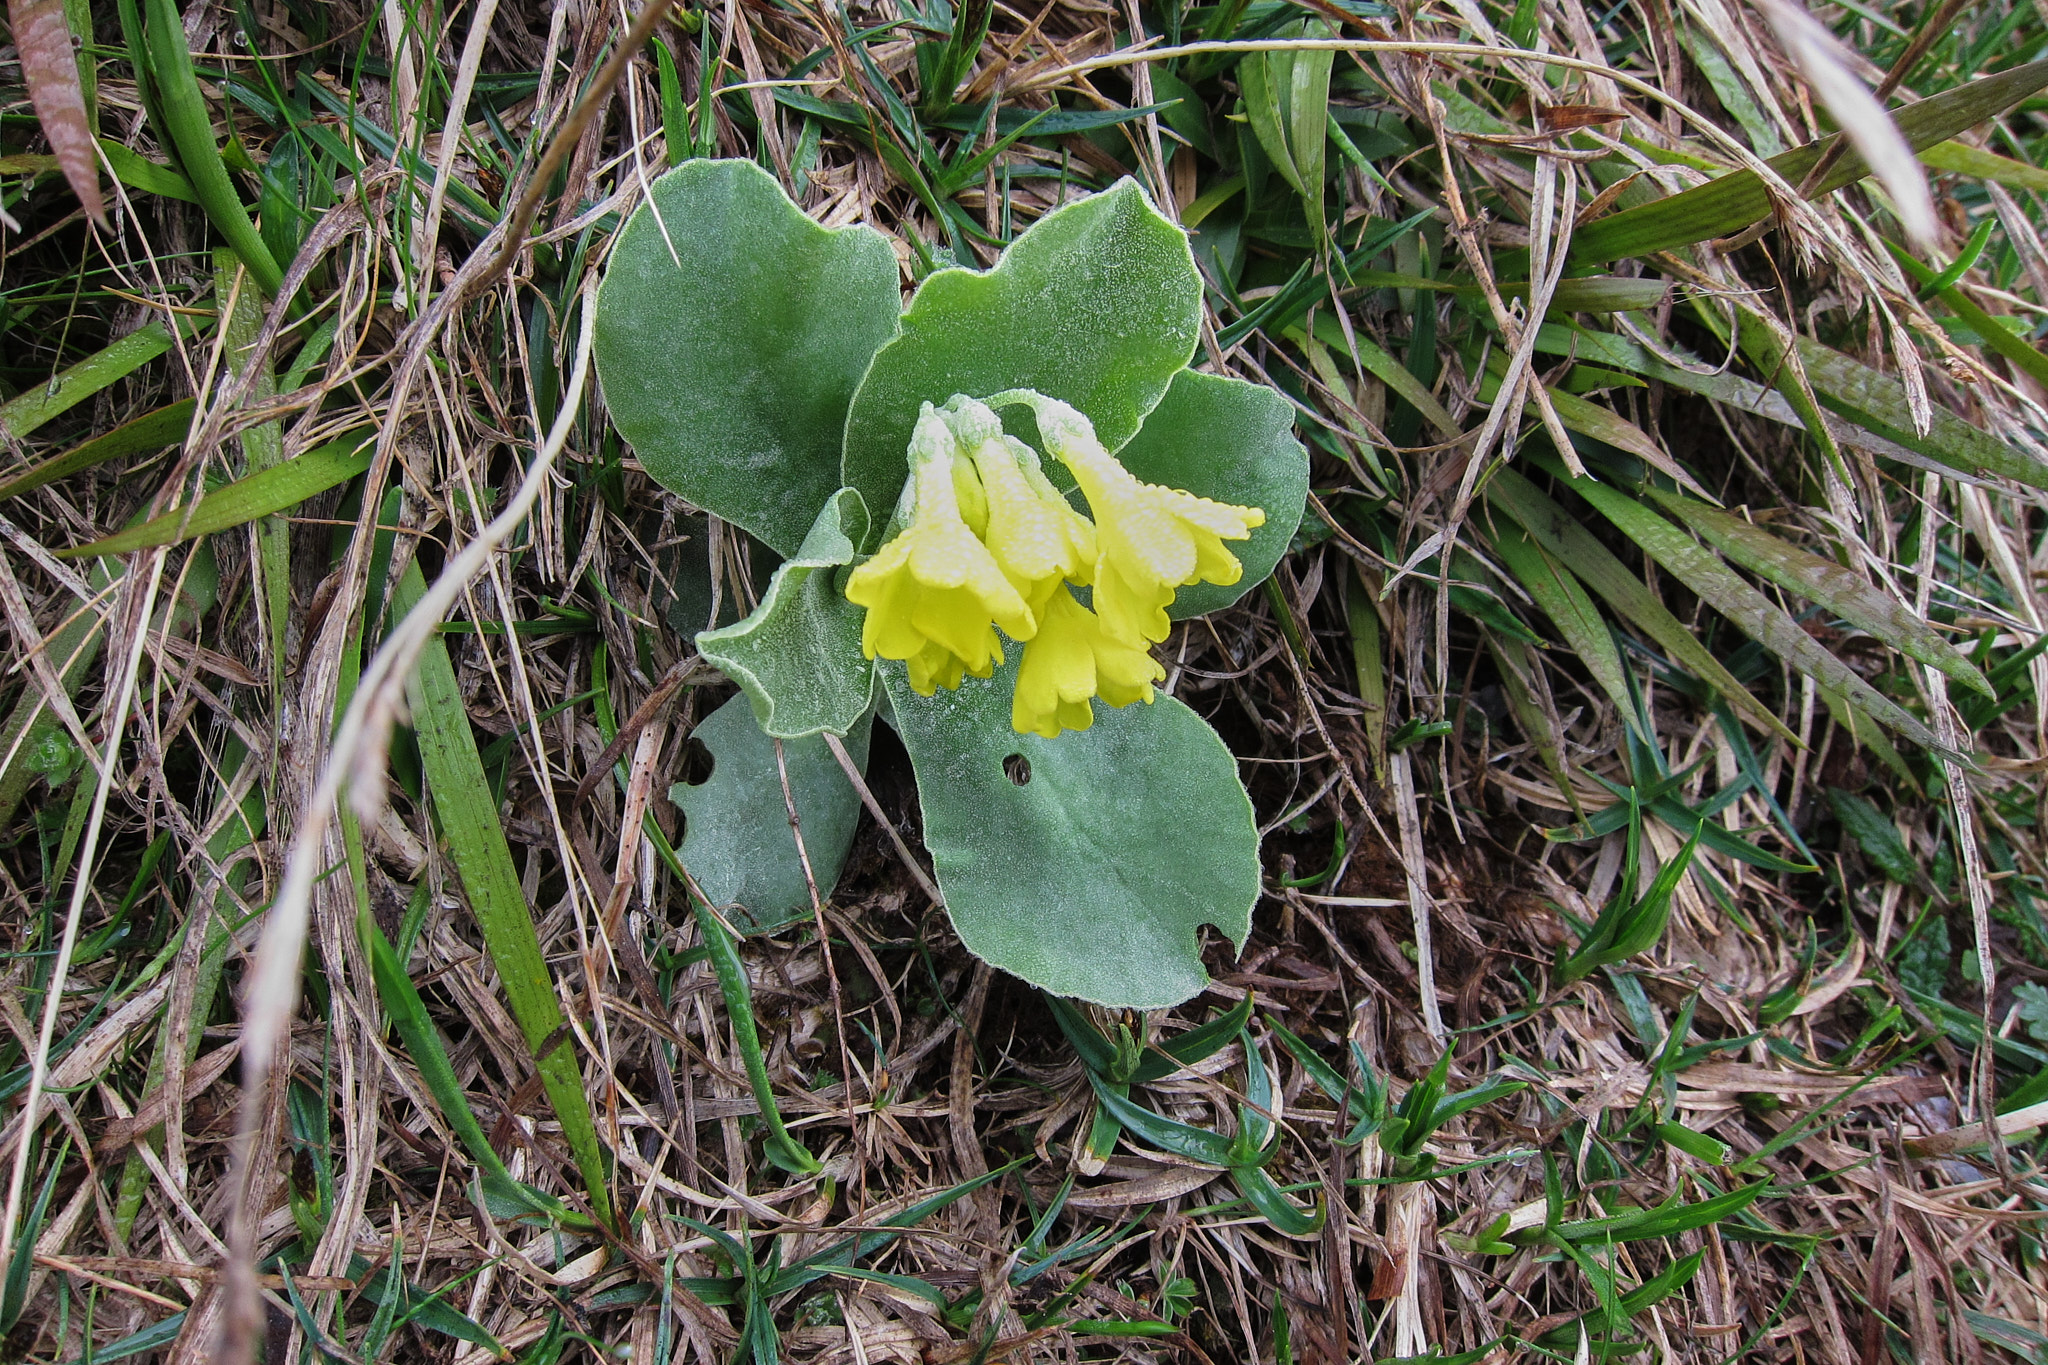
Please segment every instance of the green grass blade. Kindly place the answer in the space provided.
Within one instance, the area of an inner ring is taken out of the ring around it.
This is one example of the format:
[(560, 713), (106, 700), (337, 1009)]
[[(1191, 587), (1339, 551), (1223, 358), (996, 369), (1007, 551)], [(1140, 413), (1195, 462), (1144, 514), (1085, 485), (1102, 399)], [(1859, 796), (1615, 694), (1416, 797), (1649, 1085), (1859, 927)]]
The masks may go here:
[(1489, 543), (1504, 565), (1554, 623), (1568, 646), (1580, 659), (1626, 719), (1637, 713), (1625, 676), (1624, 664), (1609, 628), (1576, 577), (1533, 542), (1519, 525), (1504, 523)]
[[(1794, 344), (1821, 406), (1899, 447), (1965, 473), (1987, 472), (2038, 487), (2048, 487), (2048, 467), (1941, 407), (1935, 407), (1927, 436), (1917, 433), (1907, 393), (1898, 380), (1802, 336)], [(1668, 365), (1632, 340), (1603, 332), (1547, 324), (1539, 330), (1538, 349), (1656, 379), (1787, 425), (1807, 425), (1786, 399), (1762, 385), (1726, 371), (1703, 372)]]
[(126, 146), (109, 138), (101, 138), (99, 145), (117, 179), (130, 188), (149, 194), (195, 204), (201, 203), (198, 194), (186, 177), (173, 168), (149, 160)]
[(1592, 479), (1569, 479), (1569, 485), (1653, 559), (1753, 639), (1823, 685), (1843, 693), (1859, 710), (1931, 751), (1944, 749), (1928, 726), (1877, 691), (1837, 656), (1823, 647), (1784, 610), (1730, 569), (1721, 559), (1678, 528), (1629, 497)]
[(116, 555), (154, 546), (174, 544), (232, 528), (284, 510), (366, 471), (372, 457), (372, 434), (350, 435), (213, 491), (188, 508), (174, 509), (135, 527), (80, 547), (58, 552), (60, 557)]
[(1555, 560), (1570, 565), (1577, 577), (1668, 653), (1673, 661), (1697, 675), (1751, 722), (1781, 738), (1797, 742), (1791, 731), (1750, 693), (1684, 623), (1680, 622), (1657, 598), (1655, 592), (1559, 506), (1518, 473), (1506, 468), (1496, 471), (1487, 488), (1488, 503), (1518, 521)]
[(196, 403), (190, 398), (156, 409), (33, 466), (0, 485), (0, 501), (15, 498), (63, 478), (114, 459), (182, 442), (189, 430)]
[(2003, 357), (2038, 383), (2048, 383), (2048, 358), (2031, 340), (2007, 330), (1998, 319), (1985, 311), (1951, 283), (1943, 285), (1948, 272), (1938, 275), (1893, 245), (1892, 254), (1923, 289), (1928, 289), (1954, 312), (1981, 340), (1981, 344)]
[[(272, 696), (283, 694), (288, 617), (291, 611), (289, 526), (283, 517), (274, 513), (259, 518), (256, 532), (258, 551), (257, 562), (270, 645)], [(220, 318), (228, 364), (239, 379), (249, 368), (243, 352), (254, 345), (262, 327), (263, 311), (252, 289), (236, 287), (241, 264), (232, 249), (222, 248), (215, 251), (215, 292), (219, 307), (226, 311), (231, 296), (234, 306)], [(240, 438), (247, 476), (257, 476), (283, 463), (283, 422), (273, 419), (242, 431)], [(248, 401), (259, 404), (275, 396), (277, 388), (269, 357), (265, 356), (247, 391)]]
[(1957, 141), (1945, 141), (1926, 148), (1919, 153), (1919, 159), (1929, 167), (2000, 184), (2010, 189), (2048, 192), (2048, 170)]
[(582, 1221), (550, 1196), (517, 1182), (489, 1143), (470, 1106), (425, 1004), (394, 951), (369, 913), (359, 912), (357, 926), (385, 1012), (395, 1026), (439, 1111), (479, 1169), (485, 1194), (498, 1214), (538, 1213), (573, 1223)]
[[(182, 934), (203, 921), (206, 927), (191, 994), (192, 1006), (182, 1037), (168, 1011), (160, 1023), (144, 1084), (145, 1097), (163, 1084), (171, 1048), (182, 1047), (187, 1065), (197, 1056), (226, 961), (233, 918), (252, 860), (236, 860), (218, 885), (198, 885)], [(267, 824), (263, 790), (253, 785), (235, 816), (228, 818), (207, 842), (206, 852), (213, 865), (225, 864), (259, 837)], [(131, 1152), (123, 1167), (116, 1200), (115, 1227), (125, 1242), (139, 1216), (149, 1177), (147, 1166), (139, 1154)], [(219, 765), (225, 780), (218, 799), (232, 799), (232, 784), (244, 764), (252, 760), (239, 740), (230, 740)], [(161, 1124), (140, 1139), (157, 1149), (165, 1141)]]
[(162, 325), (152, 321), (64, 371), (48, 384), (36, 384), (0, 407), (0, 432), (18, 439), (166, 352), (172, 343), (171, 333)]
[[(1772, 214), (1773, 207), (1764, 183), (1753, 171), (1741, 170), (1672, 196), (1604, 217), (1578, 230), (1571, 243), (1572, 260), (1588, 262), (1643, 256), (1737, 233)], [(1909, 145), (1917, 151), (1944, 141), (2013, 107), (2048, 84), (2048, 62), (2035, 62), (1952, 89), (1894, 111), (1894, 122)], [(1768, 164), (1784, 180), (1797, 187), (1840, 134), (1770, 157)], [(1849, 149), (1811, 193), (1815, 199), (1862, 179), (1869, 171), (1859, 154)]]
[(732, 934), (709, 907), (698, 901), (694, 910), (728, 1008), (734, 1035), (768, 1134), (763, 1149), (777, 1166), (796, 1175), (811, 1174), (821, 1169), (817, 1159), (788, 1132), (775, 1103), (753, 1012), (751, 992)]
[(1989, 698), (1996, 694), (1975, 665), (1911, 611), (1905, 603), (1875, 587), (1839, 563), (1808, 552), (1728, 512), (1666, 490), (1651, 488), (1646, 493), (1681, 523), (1692, 528), (1734, 562), (1825, 608), (1916, 660), (1929, 665)]
[(209, 219), (238, 254), (266, 295), (275, 295), (282, 282), (282, 272), (255, 227), (234, 186), (213, 134), (210, 115), (198, 84), (181, 17), (172, 0), (148, 0), (144, 38), (149, 74), (157, 91), (169, 143), (176, 148), (183, 169)]
[[(437, 637), (428, 640), (408, 689), (423, 770), (449, 850), (526, 1045), (536, 1055), (536, 1067), (585, 1184), (585, 1192), (600, 1223), (612, 1223), (606, 1168), (572, 1042), (560, 1036), (566, 1025), (510, 852), (496, 802), (486, 779), (446, 645)], [(416, 562), (408, 564), (392, 597), (393, 612), (402, 616), (426, 594), (424, 576)]]

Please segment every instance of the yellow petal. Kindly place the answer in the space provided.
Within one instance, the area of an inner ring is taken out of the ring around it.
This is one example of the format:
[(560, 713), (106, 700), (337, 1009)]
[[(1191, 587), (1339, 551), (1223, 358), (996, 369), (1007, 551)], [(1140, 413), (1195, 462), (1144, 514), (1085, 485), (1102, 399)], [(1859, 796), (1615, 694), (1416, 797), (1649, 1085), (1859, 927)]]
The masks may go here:
[(1098, 560), (1093, 589), (1095, 609), (1110, 636), (1130, 646), (1139, 647), (1165, 640), (1172, 627), (1165, 610), (1174, 597), (1174, 587), (1147, 579), (1134, 582), (1126, 573), (1126, 562), (1106, 553)]
[(1063, 729), (1081, 730), (1093, 723), (1089, 698), (1098, 694), (1113, 707), (1152, 699), (1152, 683), (1164, 677), (1164, 669), (1147, 652), (1112, 639), (1097, 616), (1082, 605), (1063, 587), (1049, 601), (1041, 618), (1039, 634), (1027, 645), (1018, 672), (1012, 717), (1014, 729), (1054, 737)]

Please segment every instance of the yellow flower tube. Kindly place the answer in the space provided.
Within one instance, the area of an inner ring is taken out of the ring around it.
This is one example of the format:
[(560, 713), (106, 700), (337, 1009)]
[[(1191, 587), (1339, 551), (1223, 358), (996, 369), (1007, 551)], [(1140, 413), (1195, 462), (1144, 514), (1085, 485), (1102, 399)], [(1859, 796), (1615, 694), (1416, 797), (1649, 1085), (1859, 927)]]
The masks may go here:
[(909, 451), (910, 473), (898, 517), (904, 528), (850, 575), (845, 589), (849, 600), (868, 609), (861, 638), (866, 655), (908, 661), (911, 685), (924, 696), (941, 686), (956, 687), (964, 673), (986, 678), (1004, 655), (995, 625), (1020, 642), (1036, 633), (1034, 612), (963, 517), (956, 475), (960, 446), (944, 418), (928, 402), (923, 408)]

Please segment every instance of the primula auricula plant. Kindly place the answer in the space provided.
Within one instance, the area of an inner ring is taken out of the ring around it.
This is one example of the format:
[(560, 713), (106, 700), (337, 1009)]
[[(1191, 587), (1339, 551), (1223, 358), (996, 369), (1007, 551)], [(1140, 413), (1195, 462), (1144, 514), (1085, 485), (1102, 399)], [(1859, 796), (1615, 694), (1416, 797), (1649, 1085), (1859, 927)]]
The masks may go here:
[(990, 271), (938, 270), (901, 306), (895, 253), (871, 228), (823, 229), (749, 161), (692, 161), (664, 175), (615, 241), (597, 306), (596, 356), (610, 413), (648, 472), (686, 500), (745, 530), (782, 561), (746, 619), (697, 634), (698, 650), (743, 689), (696, 731), (715, 757), (711, 779), (673, 792), (688, 820), (681, 856), (700, 886), (744, 925), (768, 928), (809, 912), (809, 882), (786, 816), (793, 800), (817, 891), (829, 895), (856, 826), (858, 800), (823, 735), (861, 764), (876, 715), (898, 731), (916, 772), (925, 839), (952, 922), (971, 951), (1045, 989), (1110, 1005), (1149, 1008), (1180, 1002), (1204, 988), (1199, 932), (1209, 924), (1241, 947), (1260, 886), (1256, 827), (1232, 757), (1205, 721), (1160, 689), (1172, 661), (1156, 656), (1173, 623), (1228, 605), (1271, 573), (1302, 517), (1308, 469), (1285, 398), (1263, 386), (1194, 371), (1202, 286), (1186, 237), (1130, 180), (1057, 209), (1020, 234)]

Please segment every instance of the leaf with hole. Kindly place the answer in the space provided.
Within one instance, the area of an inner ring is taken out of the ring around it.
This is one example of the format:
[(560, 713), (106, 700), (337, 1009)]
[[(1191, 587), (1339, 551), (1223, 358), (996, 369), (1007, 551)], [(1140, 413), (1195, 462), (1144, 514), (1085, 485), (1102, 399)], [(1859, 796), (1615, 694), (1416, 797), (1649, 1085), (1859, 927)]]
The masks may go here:
[(1008, 724), (1014, 661), (986, 680), (969, 679), (957, 690), (920, 698), (909, 688), (899, 665), (880, 670), (917, 777), (926, 839), (954, 927), (976, 955), (1045, 989), (1117, 1007), (1156, 1008), (1186, 1000), (1209, 984), (1199, 953), (1201, 928), (1211, 924), (1234, 945), (1242, 945), (1260, 888), (1257, 830), (1231, 754), (1204, 721), (1170, 696), (1117, 709), (1101, 707), (1092, 729), (1051, 738), (1015, 733)]
[[(822, 737), (781, 740), (779, 761), (776, 740), (763, 732), (744, 695), (727, 701), (691, 732), (715, 760), (711, 775), (700, 784), (676, 784), (669, 796), (687, 820), (678, 856), (709, 900), (742, 932), (765, 932), (812, 915), (811, 884), (805, 873), (805, 857), (820, 897), (828, 897), (839, 876), (861, 808), (860, 799)], [(848, 730), (845, 747), (857, 765), (866, 765), (870, 718), (864, 714)], [(802, 857), (789, 818), (793, 803), (803, 842)]]

